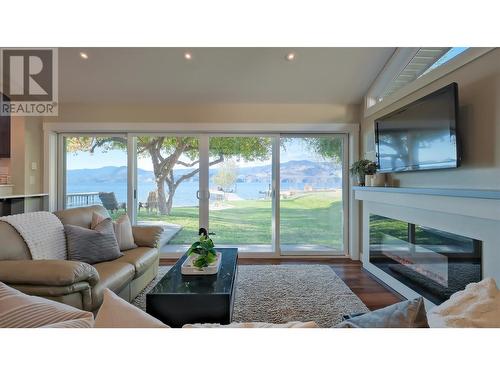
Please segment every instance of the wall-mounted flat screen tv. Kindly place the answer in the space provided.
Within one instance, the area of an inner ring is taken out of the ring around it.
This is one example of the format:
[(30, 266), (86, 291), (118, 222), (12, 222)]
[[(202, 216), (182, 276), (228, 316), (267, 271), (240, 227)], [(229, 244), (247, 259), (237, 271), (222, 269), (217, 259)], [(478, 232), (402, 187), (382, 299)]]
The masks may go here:
[(457, 142), (458, 100), (458, 87), (456, 83), (452, 83), (375, 121), (375, 131), (378, 168), (380, 172), (396, 172), (452, 168), (458, 168), (460, 161), (459, 148)]

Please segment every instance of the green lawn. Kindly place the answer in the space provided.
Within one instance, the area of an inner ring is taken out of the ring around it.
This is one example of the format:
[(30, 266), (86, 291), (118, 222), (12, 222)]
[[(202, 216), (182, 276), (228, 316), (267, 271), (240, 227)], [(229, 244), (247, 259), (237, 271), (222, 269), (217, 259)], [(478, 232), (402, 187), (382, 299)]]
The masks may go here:
[[(342, 248), (342, 205), (340, 199), (340, 193), (304, 193), (291, 198), (281, 200), (280, 205), (281, 226), (281, 244), (309, 244), (330, 246), (336, 248)], [(210, 211), (210, 230), (217, 234), (213, 237), (216, 244), (271, 244), (271, 226), (272, 212), (270, 200), (243, 200), (227, 202), (232, 208)], [(144, 211), (138, 214), (138, 221), (163, 221), (182, 225), (182, 230), (171, 240), (170, 244), (185, 244), (193, 242), (197, 238), (198, 228), (198, 208), (193, 207), (173, 208), (171, 215), (165, 216), (152, 214), (148, 214)]]

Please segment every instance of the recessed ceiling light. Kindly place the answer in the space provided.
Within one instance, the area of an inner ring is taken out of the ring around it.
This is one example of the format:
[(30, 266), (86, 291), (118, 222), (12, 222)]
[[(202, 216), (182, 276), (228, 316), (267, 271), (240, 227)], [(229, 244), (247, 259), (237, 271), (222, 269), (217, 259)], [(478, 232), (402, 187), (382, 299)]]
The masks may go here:
[(187, 60), (192, 60), (193, 56), (192, 56), (191, 52), (185, 52), (184, 54), (184, 58)]
[(291, 52), (286, 55), (286, 59), (287, 61), (291, 61), (295, 60), (296, 56), (297, 55), (293, 52)]
[(80, 57), (83, 59), (88, 59), (88, 57), (87, 53), (83, 52), (80, 52)]

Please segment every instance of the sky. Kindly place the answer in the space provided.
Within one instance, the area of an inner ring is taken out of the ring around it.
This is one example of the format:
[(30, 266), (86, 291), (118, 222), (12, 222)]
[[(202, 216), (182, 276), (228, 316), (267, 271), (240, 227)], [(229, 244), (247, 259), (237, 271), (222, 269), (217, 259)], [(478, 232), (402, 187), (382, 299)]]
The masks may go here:
[(469, 48), (467, 47), (453, 47), (442, 56), (421, 75), (424, 75), (438, 67), (446, 63), (454, 58)]
[[(68, 170), (81, 169), (95, 169), (107, 166), (127, 166), (127, 153), (123, 150), (114, 150), (103, 152), (102, 149), (97, 149), (92, 155), (88, 152), (68, 153), (66, 162)], [(283, 163), (293, 160), (299, 160), (322, 161), (318, 156), (312, 154), (303, 144), (299, 139), (295, 139), (287, 143), (286, 152), (280, 152), (280, 162)], [(153, 170), (151, 162), (149, 158), (138, 157), (138, 168), (149, 171)], [(245, 162), (241, 161), (238, 163), (239, 167), (248, 167), (271, 164), (271, 160), (260, 162)]]

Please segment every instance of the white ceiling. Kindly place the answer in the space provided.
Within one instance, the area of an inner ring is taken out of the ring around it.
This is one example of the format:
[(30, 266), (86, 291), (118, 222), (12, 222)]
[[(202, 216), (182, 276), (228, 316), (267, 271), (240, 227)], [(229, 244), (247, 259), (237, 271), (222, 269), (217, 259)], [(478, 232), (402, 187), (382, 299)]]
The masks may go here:
[[(59, 101), (69, 103), (147, 103), (151, 104), (166, 103), (311, 103), (356, 104), (361, 102), (362, 98), (377, 75), (394, 51), (393, 48), (193, 48), (59, 48)], [(295, 51), (296, 61), (289, 62), (284, 58), (289, 51)], [(190, 51), (194, 57), (190, 62), (184, 59), (184, 51)], [(86, 52), (89, 57), (86, 61), (80, 57), (80, 51)]]

